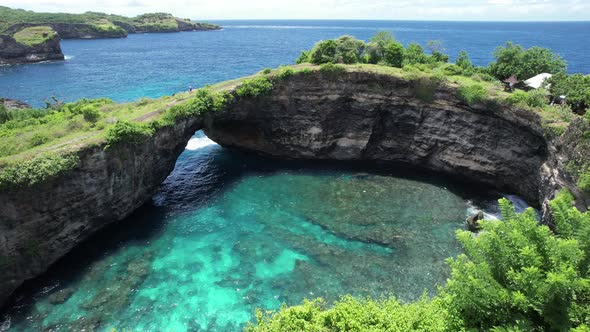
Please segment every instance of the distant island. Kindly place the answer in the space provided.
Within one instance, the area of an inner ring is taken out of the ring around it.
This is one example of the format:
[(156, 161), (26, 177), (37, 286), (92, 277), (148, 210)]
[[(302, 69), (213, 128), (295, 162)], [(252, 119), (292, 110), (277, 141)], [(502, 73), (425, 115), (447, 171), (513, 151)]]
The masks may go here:
[(125, 38), (128, 34), (162, 32), (199, 31), (220, 30), (220, 25), (197, 22), (193, 22), (189, 19), (179, 18), (167, 13), (152, 13), (140, 15), (132, 18), (116, 15), (94, 12), (88, 12), (81, 14), (55, 13), (40, 13), (0, 6), (0, 64), (13, 64), (65, 59), (59, 43), (61, 39)]

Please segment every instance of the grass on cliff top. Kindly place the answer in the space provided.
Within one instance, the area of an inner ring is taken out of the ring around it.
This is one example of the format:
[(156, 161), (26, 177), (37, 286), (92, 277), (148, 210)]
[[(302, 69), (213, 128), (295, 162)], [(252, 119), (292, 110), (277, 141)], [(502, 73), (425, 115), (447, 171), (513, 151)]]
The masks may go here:
[(34, 27), (25, 28), (19, 31), (12, 36), (18, 43), (30, 46), (41, 44), (56, 37), (57, 33), (51, 28), (46, 26), (40, 26)]
[[(131, 103), (117, 103), (107, 100), (100, 102), (82, 100), (71, 104), (66, 112), (61, 111), (41, 110), (19, 111), (13, 114), (10, 121), (0, 124), (0, 170), (12, 164), (46, 153), (66, 153), (78, 150), (86, 146), (105, 142), (106, 133), (116, 122), (123, 121), (141, 123), (152, 123), (161, 119), (176, 106), (190, 103), (198, 92), (194, 90), (192, 93), (184, 92), (155, 99), (144, 98)], [(316, 71), (333, 72), (337, 75), (340, 70), (351, 72), (368, 72), (399, 77), (419, 81), (426, 77), (427, 83), (432, 81), (461, 88), (477, 86), (474, 97), (481, 93), (487, 98), (504, 101), (511, 95), (504, 92), (499, 82), (488, 82), (477, 77), (443, 76), (435, 69), (421, 69), (407, 67), (403, 69), (376, 65), (362, 64), (343, 66), (327, 66), (321, 67), (307, 64), (272, 69), (268, 69), (251, 76), (224, 82), (208, 87), (208, 91), (215, 92), (232, 91), (246, 80), (262, 76), (279, 79), (298, 73)], [(548, 122), (564, 123), (562, 118), (553, 111), (534, 110), (542, 115), (545, 111)], [(430, 100), (428, 95), (433, 90), (426, 86), (424, 100)], [(473, 98), (474, 92), (466, 88), (468, 98)], [(255, 92), (262, 87), (253, 86)], [(249, 90), (244, 88), (245, 94)]]

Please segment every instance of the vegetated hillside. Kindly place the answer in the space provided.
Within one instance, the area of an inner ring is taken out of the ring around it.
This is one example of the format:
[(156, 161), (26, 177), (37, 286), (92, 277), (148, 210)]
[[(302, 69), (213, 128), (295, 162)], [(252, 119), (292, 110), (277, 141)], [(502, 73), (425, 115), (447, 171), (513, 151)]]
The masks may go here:
[[(62, 38), (98, 38), (123, 37), (130, 33), (155, 32), (170, 32), (200, 30), (212, 30), (221, 28), (216, 25), (204, 23), (194, 23), (187, 19), (178, 18), (166, 13), (159, 13), (145, 14), (132, 18), (116, 15), (94, 12), (88, 12), (81, 14), (57, 13), (40, 13), (19, 9), (14, 9), (0, 6), (0, 31), (6, 34), (14, 34), (24, 27), (40, 25), (50, 26), (59, 33)], [(68, 30), (76, 30), (74, 32)]]

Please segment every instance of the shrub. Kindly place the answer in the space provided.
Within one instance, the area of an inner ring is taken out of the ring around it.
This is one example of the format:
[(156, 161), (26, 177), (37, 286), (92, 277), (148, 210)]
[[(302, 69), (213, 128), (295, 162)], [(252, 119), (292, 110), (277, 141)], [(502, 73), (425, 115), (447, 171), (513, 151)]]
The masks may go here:
[(462, 75), (463, 73), (463, 68), (460, 67), (460, 66), (452, 64), (449, 64), (442, 67), (443, 72), (447, 75), (451, 76), (458, 75)]
[(267, 75), (271, 73), (273, 71), (269, 68), (266, 68), (262, 71), (264, 72), (262, 73)]
[(357, 300), (347, 295), (329, 309), (323, 300), (307, 301), (302, 306), (282, 307), (278, 312), (264, 314), (257, 310), (257, 325), (249, 324), (245, 330), (250, 332), (285, 331), (525, 331), (587, 331), (590, 320), (590, 240), (590, 212), (580, 213), (573, 205), (573, 198), (568, 192), (561, 192), (550, 204), (556, 225), (557, 235), (544, 225), (540, 225), (535, 211), (530, 208), (523, 213), (517, 213), (507, 199), (500, 200), (501, 220), (481, 221), (482, 230), (476, 235), (467, 231), (458, 231), (457, 236), (466, 253), (448, 261), (452, 271), (446, 285), (439, 288), (438, 295), (431, 299), (423, 298), (417, 302), (401, 304), (393, 298), (376, 301), (369, 299)]
[(107, 148), (112, 147), (117, 144), (132, 144), (136, 145), (141, 143), (154, 134), (154, 130), (146, 124), (136, 122), (120, 121), (107, 130), (106, 136)]
[(525, 50), (522, 46), (509, 42), (503, 47), (498, 47), (494, 53), (496, 61), (490, 64), (488, 68), (491, 74), (500, 79), (505, 79), (512, 75), (516, 75), (519, 79), (524, 80), (545, 72), (555, 74), (565, 72), (566, 68), (566, 62), (559, 56), (553, 53), (548, 49), (537, 47), (533, 47)]
[(152, 101), (150, 98), (144, 97), (142, 98), (141, 98), (135, 102), (135, 106), (142, 107), (140, 106), (144, 106), (148, 104)]
[(402, 66), (405, 51), (403, 45), (397, 42), (392, 42), (386, 47), (383, 61), (388, 65), (394, 67), (401, 68)]
[(78, 165), (79, 159), (75, 154), (65, 155), (48, 154), (38, 156), (32, 159), (21, 161), (5, 167), (0, 173), (0, 188), (5, 189), (32, 186), (58, 176), (74, 168)]
[(291, 76), (295, 74), (295, 71), (292, 69), (294, 68), (286, 67), (284, 68), (282, 68), (276, 76), (277, 78), (281, 80)]
[(306, 63), (311, 62), (310, 55), (310, 51), (302, 51), (299, 57), (297, 58), (295, 63), (298, 64)]
[(577, 184), (579, 188), (587, 193), (590, 193), (590, 169), (583, 172), (581, 173), (578, 180)]
[(321, 298), (311, 301), (305, 301), (302, 305), (291, 307), (283, 307), (277, 312), (264, 314), (261, 310), (256, 311), (257, 325), (250, 324), (245, 328), (245, 332), (264, 332), (279, 331), (283, 332), (314, 331), (354, 331), (358, 332), (371, 331), (390, 331), (395, 332), (418, 331), (444, 331), (449, 330), (452, 324), (452, 319), (446, 315), (446, 310), (440, 306), (439, 302), (430, 301), (425, 298), (412, 304), (402, 304), (394, 298), (374, 300), (368, 298), (359, 300), (348, 296), (344, 296), (330, 308)]
[(524, 91), (520, 90), (518, 90), (514, 92), (509, 96), (508, 95), (507, 101), (512, 104), (516, 105), (520, 104), (523, 105), (527, 104), (528, 97), (528, 93)]
[(548, 94), (546, 90), (542, 89), (535, 89), (537, 90), (532, 90), (528, 92), (528, 94), (527, 105), (533, 107), (542, 107), (548, 104)]
[(325, 40), (327, 41), (322, 41), (316, 44), (310, 52), (309, 56), (310, 62), (317, 65), (322, 64), (335, 62), (335, 59), (338, 45), (337, 45), (336, 41), (332, 40)]
[(331, 63), (327, 64), (325, 64), (321, 66), (319, 70), (321, 74), (325, 76), (328, 78), (333, 80), (336, 79), (346, 72), (346, 68), (340, 65), (336, 65)]
[(272, 82), (268, 78), (264, 77), (258, 77), (256, 78), (250, 79), (243, 82), (236, 90), (236, 94), (240, 97), (256, 97), (266, 95), (272, 91), (273, 87)]
[(49, 141), (49, 137), (44, 133), (36, 133), (31, 137), (30, 142), (30, 146), (33, 147), (41, 145)]
[(464, 70), (468, 69), (472, 69), (474, 67), (466, 51), (462, 50), (459, 54), (455, 63), (457, 66)]
[(393, 35), (389, 32), (384, 31), (380, 31), (371, 38), (368, 44), (366, 49), (367, 53), (365, 58), (368, 63), (376, 64), (384, 60), (386, 56), (387, 50), (390, 45), (396, 42)]
[(82, 112), (84, 120), (94, 124), (95, 123), (99, 120), (101, 116), (101, 112), (95, 107), (90, 106), (86, 106), (82, 108)]
[(3, 104), (0, 104), (0, 125), (10, 120), (10, 113)]
[(418, 44), (412, 43), (407, 46), (404, 55), (404, 59), (403, 61), (404, 65), (409, 64), (407, 65), (425, 64), (429, 62), (428, 57), (424, 52), (424, 49)]
[(485, 88), (481, 85), (477, 84), (472, 85), (459, 87), (458, 92), (458, 98), (463, 101), (469, 105), (473, 105), (482, 103), (487, 97), (487, 92)]

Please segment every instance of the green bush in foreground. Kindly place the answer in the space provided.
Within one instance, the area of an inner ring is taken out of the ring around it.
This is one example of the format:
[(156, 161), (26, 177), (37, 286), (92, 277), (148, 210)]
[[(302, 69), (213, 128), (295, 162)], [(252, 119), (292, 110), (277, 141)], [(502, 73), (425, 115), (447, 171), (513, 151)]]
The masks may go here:
[(59, 155), (50, 154), (38, 156), (30, 160), (26, 160), (4, 167), (0, 172), (0, 189), (6, 189), (31, 186), (45, 181), (51, 178), (56, 177), (72, 169), (78, 165), (79, 159), (77, 155)]
[(247, 332), (294, 331), (494, 331), (564, 331), (570, 329), (587, 332), (590, 316), (590, 213), (582, 213), (573, 207), (573, 198), (568, 192), (562, 192), (551, 202), (557, 233), (553, 233), (548, 227), (538, 223), (535, 210), (529, 209), (520, 214), (515, 212), (513, 207), (506, 198), (499, 201), (503, 220), (481, 221), (482, 230), (478, 235), (465, 231), (458, 231), (457, 236), (464, 248), (465, 253), (448, 261), (453, 272), (446, 285), (439, 288), (438, 295), (431, 299), (423, 298), (419, 301), (403, 304), (393, 298), (377, 300), (366, 299), (358, 300), (346, 296), (329, 308), (321, 299), (306, 302), (302, 305), (282, 308), (276, 312), (257, 312), (257, 322), (246, 327)]
[(115, 145), (120, 143), (137, 144), (141, 143), (154, 134), (154, 129), (147, 125), (142, 123), (134, 122), (123, 121), (119, 121), (114, 125), (107, 130), (106, 137), (107, 148)]

